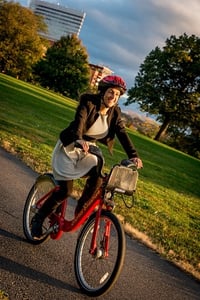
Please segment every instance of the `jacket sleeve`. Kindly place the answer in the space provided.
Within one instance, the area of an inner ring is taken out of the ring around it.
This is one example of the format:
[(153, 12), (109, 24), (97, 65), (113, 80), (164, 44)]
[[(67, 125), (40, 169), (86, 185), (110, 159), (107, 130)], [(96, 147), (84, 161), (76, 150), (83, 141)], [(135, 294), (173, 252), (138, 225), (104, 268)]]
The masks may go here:
[(88, 105), (88, 101), (90, 101), (90, 99), (88, 99), (88, 95), (84, 94), (83, 94), (80, 99), (79, 105), (77, 107), (74, 119), (67, 128), (64, 129), (60, 134), (60, 138), (64, 146), (65, 146), (79, 139), (83, 139), (83, 137), (85, 130), (88, 117), (90, 110), (90, 105)]
[(126, 128), (123, 121), (121, 117), (121, 112), (119, 108), (118, 110), (118, 116), (117, 118), (115, 130), (116, 130), (116, 135), (118, 139), (124, 150), (130, 159), (131, 158), (138, 157), (138, 154), (135, 147), (128, 134), (126, 130)]
[(83, 137), (84, 132), (85, 128), (85, 124), (88, 117), (88, 111), (87, 98), (84, 97), (84, 94), (80, 99), (79, 105), (78, 105), (75, 116), (73, 124), (74, 132), (74, 141), (78, 139), (82, 139)]

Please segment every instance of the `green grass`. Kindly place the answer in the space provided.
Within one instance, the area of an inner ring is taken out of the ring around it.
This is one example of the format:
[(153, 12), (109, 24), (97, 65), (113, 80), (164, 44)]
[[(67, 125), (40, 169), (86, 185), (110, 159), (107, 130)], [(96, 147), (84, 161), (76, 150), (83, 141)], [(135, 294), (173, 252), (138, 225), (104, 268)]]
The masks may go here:
[[(144, 168), (139, 171), (139, 179), (137, 187), (137, 196), (133, 209), (127, 209), (120, 198), (117, 198), (116, 212), (121, 214), (127, 222), (148, 236), (158, 249), (162, 249), (162, 254), (175, 261), (184, 262), (195, 273), (200, 271), (200, 175), (200, 161), (187, 155), (132, 131), (128, 130), (131, 137), (144, 163)], [(73, 118), (77, 102), (68, 98), (62, 97), (56, 94), (4, 75), (0, 74), (0, 145), (19, 156), (28, 166), (40, 173), (51, 170), (51, 153), (61, 130), (66, 127)], [(120, 161), (125, 156), (120, 144), (116, 140), (114, 155), (110, 156), (106, 148), (102, 147), (106, 162), (105, 169), (110, 168), (112, 164)], [(83, 184), (81, 180), (76, 183), (76, 188), (80, 190)]]
[(5, 291), (0, 290), (0, 300), (9, 300), (7, 293), (3, 292)]

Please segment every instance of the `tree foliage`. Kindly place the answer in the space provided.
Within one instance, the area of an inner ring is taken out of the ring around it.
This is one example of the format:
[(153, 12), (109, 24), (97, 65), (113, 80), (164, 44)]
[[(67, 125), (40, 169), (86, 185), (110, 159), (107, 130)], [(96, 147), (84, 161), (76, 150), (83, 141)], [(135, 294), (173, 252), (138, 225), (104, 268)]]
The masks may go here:
[(194, 132), (200, 122), (200, 39), (194, 35), (190, 36), (183, 34), (177, 38), (173, 36), (166, 40), (165, 46), (161, 50), (158, 46), (146, 57), (143, 64), (141, 64), (139, 71), (135, 79), (135, 85), (128, 92), (128, 98), (125, 104), (128, 105), (134, 102), (138, 102), (141, 110), (158, 116), (157, 118), (161, 123), (160, 129), (155, 138), (155, 139), (159, 140), (164, 132), (165, 133), (169, 126), (183, 128), (192, 130)]
[(18, 3), (2, 1), (0, 1), (0, 71), (6, 74), (25, 80), (31, 76), (32, 66), (44, 53), (44, 46), (48, 45), (42, 40), (38, 34), (39, 31), (46, 31), (46, 26), (42, 18), (35, 15), (30, 9), (23, 7)]
[(68, 35), (70, 36), (61, 37), (61, 39), (53, 44), (47, 51), (46, 56), (42, 59), (36, 64), (35, 69), (36, 80), (39, 81), (42, 86), (49, 88), (66, 96), (71, 96), (69, 97), (75, 98), (88, 87), (90, 74), (88, 59), (88, 55), (86, 49), (82, 44), (80, 39), (75, 35)]

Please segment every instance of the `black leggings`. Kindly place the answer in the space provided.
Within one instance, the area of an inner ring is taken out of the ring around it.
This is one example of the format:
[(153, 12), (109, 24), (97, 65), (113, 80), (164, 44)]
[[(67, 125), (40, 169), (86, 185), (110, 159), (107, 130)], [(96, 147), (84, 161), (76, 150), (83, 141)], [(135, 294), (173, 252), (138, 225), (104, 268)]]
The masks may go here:
[(53, 197), (54, 201), (58, 203), (62, 202), (64, 199), (71, 195), (73, 188), (73, 180), (66, 181), (62, 180), (63, 181), (57, 181), (60, 187), (60, 189), (59, 190), (54, 192), (51, 197)]
[[(69, 181), (61, 180), (59, 181), (57, 181), (60, 187), (60, 189), (59, 190), (54, 192), (51, 197), (53, 197), (54, 201), (58, 203), (62, 202), (65, 198), (71, 195), (73, 190), (73, 180), (67, 180)], [(98, 165), (94, 167), (86, 174), (87, 180), (87, 184), (88, 184), (95, 187), (100, 176), (101, 169), (100, 162), (98, 162)]]

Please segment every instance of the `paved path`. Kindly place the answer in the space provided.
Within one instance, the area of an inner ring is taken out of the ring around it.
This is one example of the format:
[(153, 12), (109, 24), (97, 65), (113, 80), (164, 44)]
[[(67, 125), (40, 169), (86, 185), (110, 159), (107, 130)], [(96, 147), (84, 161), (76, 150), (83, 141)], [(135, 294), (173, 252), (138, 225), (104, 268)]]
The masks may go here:
[[(51, 240), (39, 246), (34, 246), (26, 242), (23, 235), (22, 226), (22, 214), (25, 198), (37, 174), (27, 167), (13, 156), (0, 149), (0, 257), (0, 287), (7, 291), (11, 300), (40, 300), (89, 299), (88, 297), (80, 293), (75, 279), (73, 265), (73, 259), (77, 233), (70, 234), (66, 234), (58, 241)], [(120, 277), (112, 290), (102, 298), (106, 300), (191, 300), (200, 300), (200, 283), (195, 280), (162, 258), (156, 253), (150, 249), (134, 240), (127, 237), (127, 249), (125, 263)]]

